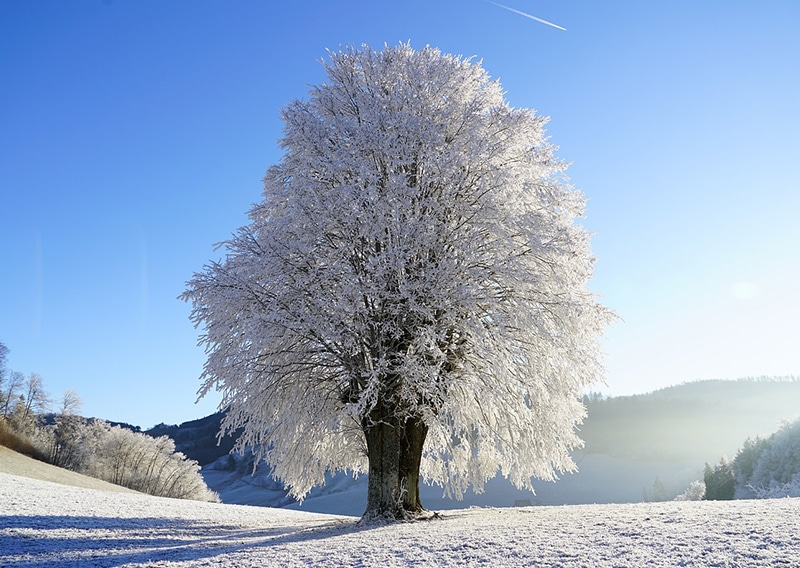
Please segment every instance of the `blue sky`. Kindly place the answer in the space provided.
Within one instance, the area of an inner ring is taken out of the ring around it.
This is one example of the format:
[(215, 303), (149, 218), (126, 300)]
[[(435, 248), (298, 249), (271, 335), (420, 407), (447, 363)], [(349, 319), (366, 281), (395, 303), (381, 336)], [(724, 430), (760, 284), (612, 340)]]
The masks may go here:
[(597, 388), (616, 395), (643, 392), (688, 380), (800, 373), (800, 19), (800, 3), (794, 0), (629, 2), (503, 0), (502, 4), (563, 26), (564, 32), (482, 0), (294, 2), (183, 0), (3, 0), (0, 9), (0, 340), (10, 348), (9, 366), (16, 371), (40, 373), (54, 398), (72, 387), (84, 398), (84, 414), (148, 426), (186, 421), (213, 412), (218, 399), (209, 397), (194, 405), (204, 354), (188, 316), (190, 307), (176, 299), (193, 273), (220, 254), (212, 249), (246, 221), (246, 210), (260, 198), (260, 180), (267, 167), (279, 159), (280, 108), (325, 78), (319, 60), (341, 45), (405, 43), (476, 57), (503, 86), (512, 106), (534, 108), (551, 119), (548, 131), (575, 184), (590, 198), (585, 225), (595, 233), (596, 277), (591, 286), (621, 318), (606, 334), (606, 385)]

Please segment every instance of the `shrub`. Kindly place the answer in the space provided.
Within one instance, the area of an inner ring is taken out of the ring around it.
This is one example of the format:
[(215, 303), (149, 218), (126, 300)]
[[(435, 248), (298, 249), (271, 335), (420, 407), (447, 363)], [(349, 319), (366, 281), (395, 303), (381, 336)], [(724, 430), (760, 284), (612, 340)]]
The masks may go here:
[(0, 417), (0, 445), (4, 446), (16, 452), (26, 455), (35, 459), (43, 460), (45, 456), (28, 436), (14, 430), (5, 418)]

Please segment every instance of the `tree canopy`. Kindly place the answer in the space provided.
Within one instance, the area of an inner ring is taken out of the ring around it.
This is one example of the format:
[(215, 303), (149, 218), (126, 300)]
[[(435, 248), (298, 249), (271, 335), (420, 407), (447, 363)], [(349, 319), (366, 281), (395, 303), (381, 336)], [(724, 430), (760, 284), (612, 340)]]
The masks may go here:
[[(544, 131), (547, 119), (528, 109), (513, 109), (479, 63), (432, 49), (401, 45), (377, 51), (366, 46), (329, 53), (326, 82), (312, 88), (307, 100), (291, 101), (283, 110), (282, 159), (266, 171), (263, 198), (249, 213), (250, 222), (224, 243), (226, 258), (209, 264), (189, 281), (182, 298), (193, 303), (192, 317), (208, 350), (201, 395), (218, 388), (229, 411), (223, 426), (227, 433), (243, 427), (240, 447), (253, 447), (300, 498), (332, 471), (370, 472), (367, 514), (397, 516), (420, 509), (415, 472), (458, 498), (470, 485), (477, 490), (499, 470), (517, 486), (531, 489), (531, 477), (547, 479), (574, 468), (568, 452), (581, 443), (574, 430), (584, 414), (580, 393), (601, 376), (599, 338), (611, 315), (587, 288), (593, 266), (588, 234), (575, 220), (583, 215), (584, 196), (571, 187)], [(399, 461), (400, 472), (379, 498), (372, 495), (372, 478), (384, 474), (380, 460)]]

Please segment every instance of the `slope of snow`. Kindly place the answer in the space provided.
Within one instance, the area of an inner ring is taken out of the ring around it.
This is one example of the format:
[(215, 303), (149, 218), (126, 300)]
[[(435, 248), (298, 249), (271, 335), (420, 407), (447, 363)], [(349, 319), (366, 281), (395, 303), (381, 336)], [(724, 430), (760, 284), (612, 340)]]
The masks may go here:
[(0, 473), (0, 565), (6, 567), (61, 566), (219, 566), (240, 568), (282, 566), (549, 566), (800, 566), (800, 499), (717, 502), (671, 502), (654, 504), (468, 509), (446, 511), (441, 518), (425, 522), (361, 526), (355, 518), (268, 508), (183, 501), (73, 487)]
[(4, 473), (32, 478), (80, 487), (98, 489), (109, 491), (137, 493), (136, 491), (98, 479), (93, 478), (39, 461), (0, 445), (0, 473)]

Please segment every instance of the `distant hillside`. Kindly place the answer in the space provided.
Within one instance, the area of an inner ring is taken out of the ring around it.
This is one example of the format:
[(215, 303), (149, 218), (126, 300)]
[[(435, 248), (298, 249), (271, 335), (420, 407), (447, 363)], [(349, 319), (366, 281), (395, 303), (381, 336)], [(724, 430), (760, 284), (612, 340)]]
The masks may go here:
[(661, 459), (689, 458), (715, 461), (724, 454), (731, 458), (747, 437), (766, 436), (777, 430), (783, 421), (792, 420), (800, 416), (800, 380), (791, 377), (783, 379), (746, 379), (734, 381), (713, 380), (693, 382), (661, 389), (648, 394), (601, 399), (591, 398), (587, 401), (588, 416), (581, 428), (581, 436), (586, 443), (585, 452), (640, 458)]
[(175, 425), (159, 424), (144, 433), (156, 437), (167, 435), (175, 441), (177, 451), (184, 453), (188, 457), (196, 461), (202, 466), (213, 462), (222, 456), (229, 454), (235, 443), (235, 437), (226, 436), (221, 441), (217, 438), (224, 413), (218, 412), (209, 416)]

